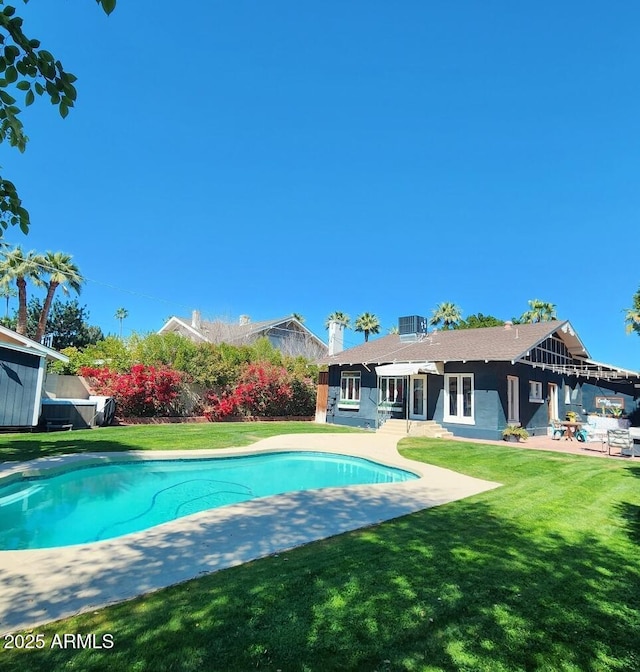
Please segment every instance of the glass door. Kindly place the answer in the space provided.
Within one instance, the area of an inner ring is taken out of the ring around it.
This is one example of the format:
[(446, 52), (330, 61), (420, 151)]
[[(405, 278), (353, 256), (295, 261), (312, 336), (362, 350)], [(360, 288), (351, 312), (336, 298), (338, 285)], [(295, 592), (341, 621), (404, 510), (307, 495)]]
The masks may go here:
[(427, 387), (426, 383), (427, 375), (416, 375), (410, 377), (410, 404), (409, 415), (410, 419), (421, 420), (426, 420), (427, 416), (426, 405), (426, 401)]

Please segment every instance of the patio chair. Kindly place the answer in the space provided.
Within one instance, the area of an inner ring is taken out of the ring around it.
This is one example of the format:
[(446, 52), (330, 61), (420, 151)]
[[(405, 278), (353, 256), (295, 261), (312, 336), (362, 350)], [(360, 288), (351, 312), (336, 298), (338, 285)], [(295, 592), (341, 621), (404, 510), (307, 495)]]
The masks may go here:
[(607, 432), (608, 453), (610, 456), (612, 447), (616, 447), (620, 449), (620, 454), (624, 456), (633, 456), (635, 452), (634, 449), (634, 442), (628, 429), (610, 429)]
[(556, 420), (551, 420), (552, 436), (552, 440), (560, 440), (564, 435), (566, 431), (566, 428), (560, 424), (560, 422)]

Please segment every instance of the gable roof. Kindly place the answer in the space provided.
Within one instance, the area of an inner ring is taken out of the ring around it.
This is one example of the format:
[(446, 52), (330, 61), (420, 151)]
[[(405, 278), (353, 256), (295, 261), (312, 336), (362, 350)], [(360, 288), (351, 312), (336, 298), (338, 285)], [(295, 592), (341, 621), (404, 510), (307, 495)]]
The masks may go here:
[(255, 322), (237, 323), (230, 323), (219, 320), (215, 321), (197, 320), (195, 326), (192, 318), (174, 316), (170, 318), (157, 333), (164, 333), (172, 331), (178, 331), (194, 337), (204, 342), (236, 344), (241, 344), (254, 339), (274, 329), (278, 329), (302, 335), (309, 338), (316, 344), (326, 351), (326, 344), (296, 318), (291, 316)]
[(434, 331), (424, 335), (418, 335), (419, 340), (411, 342), (403, 342), (400, 336), (396, 334), (386, 336), (323, 358), (319, 364), (376, 364), (400, 362), (439, 361), (514, 361), (522, 357), (531, 349), (554, 333), (560, 330), (569, 350), (576, 356), (588, 356), (588, 353), (568, 322), (564, 321), (551, 321), (529, 324), (456, 330)]
[[(408, 342), (402, 341), (400, 335), (389, 335), (320, 359), (317, 363), (321, 365), (351, 365), (355, 364), (376, 365), (391, 363), (473, 361), (506, 361), (510, 362), (523, 361), (532, 365), (551, 369), (558, 373), (605, 378), (640, 378), (640, 373), (592, 360), (585, 346), (568, 321), (555, 320), (544, 322), (469, 329), (437, 331), (418, 336), (418, 340)], [(530, 351), (553, 334), (557, 335), (564, 343), (576, 363), (570, 365), (552, 365), (534, 364), (525, 360)]]
[(56, 360), (64, 362), (69, 362), (68, 357), (56, 351), (14, 331), (0, 325), (0, 346), (46, 358), (49, 360)]

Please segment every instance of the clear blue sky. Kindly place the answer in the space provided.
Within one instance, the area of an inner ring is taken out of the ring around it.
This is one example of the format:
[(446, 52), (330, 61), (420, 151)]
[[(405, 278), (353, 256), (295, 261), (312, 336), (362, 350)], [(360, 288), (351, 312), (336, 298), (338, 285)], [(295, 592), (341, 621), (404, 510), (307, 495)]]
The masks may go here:
[[(23, 120), (31, 142), (23, 155), (3, 144), (1, 163), (5, 176), (15, 181), (33, 220), (29, 236), (10, 229), (4, 239), (29, 249), (68, 251), (88, 280), (80, 299), (103, 331), (117, 333), (116, 308), (129, 310), (124, 332), (157, 330), (168, 316), (199, 309), (204, 317), (250, 315), (255, 321), (301, 312), (312, 330), (325, 339), (324, 320), (333, 310), (376, 313), (386, 331), (400, 315), (430, 315), (437, 302), (453, 301), (468, 315), (479, 311), (506, 319), (522, 314), (533, 297), (556, 303), (559, 317), (569, 319), (595, 359), (640, 370), (640, 338), (624, 334), (623, 311), (640, 285), (640, 95), (639, 2), (470, 2), (299, 2), (119, 0), (117, 10), (107, 18), (93, 0), (34, 0), (23, 8), (26, 29), (78, 76), (79, 103), (64, 121), (44, 99), (27, 109)], [(362, 334), (347, 333), (347, 345), (362, 342)]]

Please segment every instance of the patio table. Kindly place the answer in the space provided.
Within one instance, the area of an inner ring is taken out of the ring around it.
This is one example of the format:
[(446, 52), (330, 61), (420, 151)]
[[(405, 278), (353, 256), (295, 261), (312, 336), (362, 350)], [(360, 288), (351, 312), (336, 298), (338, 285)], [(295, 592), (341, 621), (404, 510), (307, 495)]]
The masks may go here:
[(582, 423), (577, 421), (561, 421), (560, 423), (566, 430), (565, 436), (565, 440), (570, 440), (572, 441), (575, 437), (577, 431), (582, 428)]

